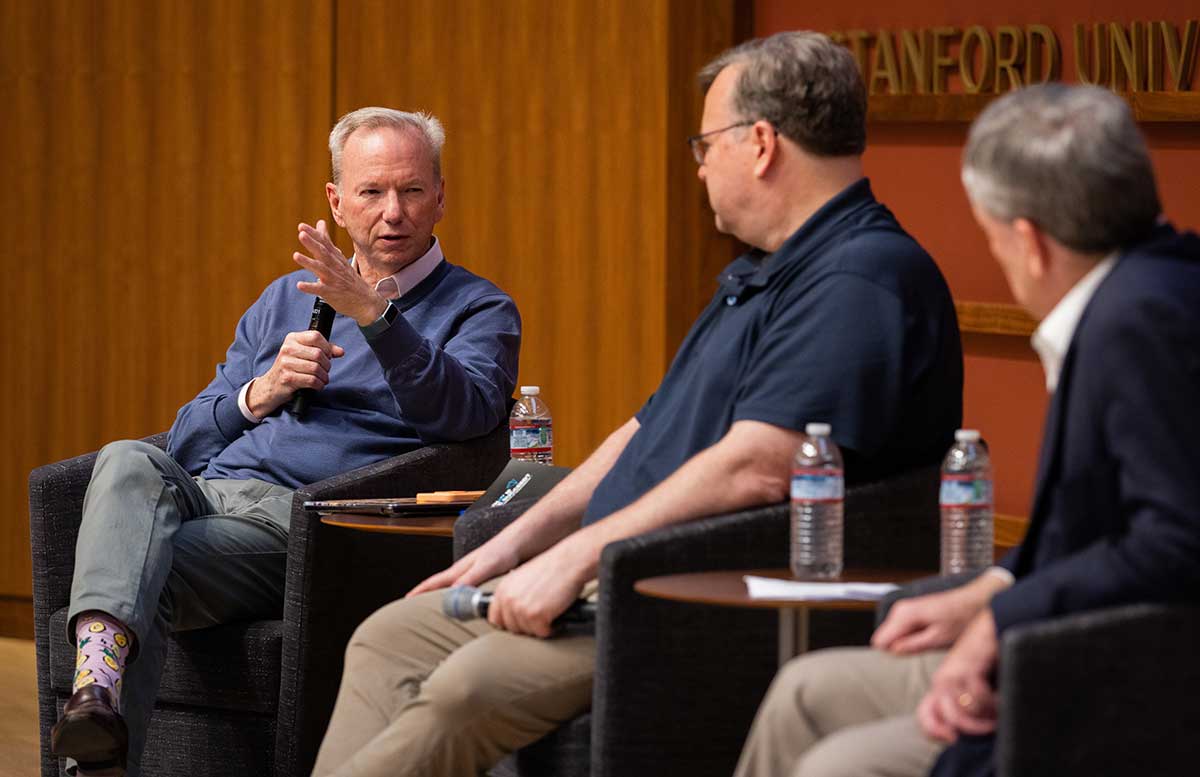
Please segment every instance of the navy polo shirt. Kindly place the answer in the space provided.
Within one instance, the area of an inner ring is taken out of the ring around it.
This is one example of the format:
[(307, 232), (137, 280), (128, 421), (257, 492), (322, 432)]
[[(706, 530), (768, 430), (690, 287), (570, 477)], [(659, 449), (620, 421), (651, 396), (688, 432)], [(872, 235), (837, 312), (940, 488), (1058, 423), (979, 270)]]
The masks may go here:
[(962, 356), (957, 320), (948, 288), (934, 261), (873, 196), (868, 180), (862, 179), (832, 198), (771, 255), (755, 250), (736, 259), (718, 276), (719, 290), (690, 331), (658, 389), (637, 414), (640, 427), (592, 496), (583, 520), (586, 525), (625, 507), (656, 486), (697, 453), (719, 441), (737, 420), (754, 420), (802, 432), (807, 422), (828, 422), (845, 458), (847, 483), (865, 482), (941, 460), (961, 422)]

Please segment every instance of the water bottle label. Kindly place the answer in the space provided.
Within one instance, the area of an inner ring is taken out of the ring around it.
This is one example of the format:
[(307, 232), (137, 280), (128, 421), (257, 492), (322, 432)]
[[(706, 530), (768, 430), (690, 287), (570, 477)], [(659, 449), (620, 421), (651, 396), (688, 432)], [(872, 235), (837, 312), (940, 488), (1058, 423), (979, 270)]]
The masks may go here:
[(552, 451), (553, 442), (551, 422), (547, 420), (521, 420), (519, 421), (510, 421), (510, 450), (528, 453), (539, 453)]
[(971, 474), (946, 474), (942, 476), (939, 501), (941, 507), (980, 507), (992, 505), (992, 483), (989, 479), (981, 478)]
[(815, 501), (838, 501), (843, 499), (844, 493), (844, 480), (842, 470), (837, 470), (821, 468), (815, 469), (795, 469), (792, 476), (791, 487), (791, 496), (792, 500)]

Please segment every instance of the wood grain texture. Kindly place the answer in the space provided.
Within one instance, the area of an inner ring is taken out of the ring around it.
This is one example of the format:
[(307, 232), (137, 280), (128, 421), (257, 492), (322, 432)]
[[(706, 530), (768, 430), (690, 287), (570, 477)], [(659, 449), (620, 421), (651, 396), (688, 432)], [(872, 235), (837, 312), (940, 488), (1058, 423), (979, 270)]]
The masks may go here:
[(554, 416), (556, 464), (574, 466), (641, 405), (660, 379), (667, 356), (664, 329), (667, 176), (663, 150), (667, 124), (667, 2), (620, 0), (599, 4), (586, 0), (524, 0), (486, 5), (467, 0), (423, 0), (405, 3), (370, 0), (338, 3), (338, 113), (373, 104), (434, 112), (448, 130), (443, 162), (448, 213), (437, 231), (449, 259), (498, 283), (515, 298), (524, 319), (520, 382), (540, 385)]
[(0, 637), (13, 637), (23, 639), (32, 639), (34, 635), (32, 598), (26, 597), (0, 596)]
[(966, 333), (1031, 337), (1038, 324), (1021, 306), (1010, 304), (960, 301), (955, 303), (960, 330)]
[(156, 0), (52, 1), (0, 0), (0, 100), (11, 118), (0, 123), (0, 155), (9, 180), (0, 191), (0, 209), (9, 225), (3, 289), (10, 308), (0, 339), (9, 367), (0, 389), (0, 425), (9, 440), (0, 453), (0, 594), (29, 595), (30, 573), (27, 513), (27, 474), (35, 466), (95, 449), (107, 441), (162, 431), (172, 422), (176, 409), (210, 381), (240, 315), (272, 278), (291, 270), (297, 222), (323, 214), (328, 162), (324, 144), (331, 120), (331, 4), (281, 0), (199, 0), (162, 3)]
[(39, 735), (34, 642), (30, 639), (0, 639), (0, 665), (5, 668), (0, 674), (0, 700), (4, 701), (4, 714), (0, 719), (0, 753), (4, 754), (0, 762), (0, 777), (29, 777), (40, 773)]
[(751, 0), (671, 0), (670, 7), (666, 145), (663, 150), (668, 176), (665, 260), (666, 264), (666, 341), (665, 356), (669, 362), (696, 318), (715, 294), (717, 274), (746, 247), (734, 238), (717, 233), (704, 186), (697, 177), (697, 166), (685, 139), (699, 131), (704, 101), (697, 82), (697, 72), (722, 51), (752, 36), (753, 10)]

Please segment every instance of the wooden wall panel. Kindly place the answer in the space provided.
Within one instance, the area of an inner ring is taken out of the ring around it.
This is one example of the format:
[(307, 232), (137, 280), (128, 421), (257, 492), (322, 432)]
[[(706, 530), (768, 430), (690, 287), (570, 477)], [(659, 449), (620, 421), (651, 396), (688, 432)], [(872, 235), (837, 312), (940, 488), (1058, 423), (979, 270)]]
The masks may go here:
[(448, 218), (438, 230), (450, 258), (496, 281), (516, 297), (526, 321), (521, 381), (541, 383), (555, 412), (559, 463), (575, 465), (652, 392), (694, 315), (712, 294), (714, 274), (738, 249), (717, 235), (684, 140), (698, 126), (700, 106), (694, 70), (739, 37), (750, 20), (749, 0), (629, 0), (390, 2), (366, 0), (174, 0), (53, 0), (43, 3), (0, 0), (0, 102), (14, 119), (0, 123), (0, 159), (10, 174), (0, 198), (8, 229), (3, 289), (13, 310), (0, 338), (10, 366), (0, 388), (0, 426), (9, 438), (0, 455), (0, 596), (30, 593), (26, 476), (37, 465), (96, 449), (109, 440), (165, 430), (178, 407), (209, 380), (241, 313), (270, 279), (290, 270), (296, 222), (327, 216), (322, 187), (328, 176), (325, 137), (334, 118), (353, 107), (379, 103), (433, 111), (447, 123)]
[(698, 71), (725, 49), (752, 35), (753, 9), (750, 0), (671, 0), (667, 144), (665, 155), (668, 167), (667, 246), (665, 254), (667, 264), (668, 294), (665, 306), (667, 313), (667, 358), (671, 357), (697, 317), (714, 295), (718, 273), (745, 248), (739, 241), (716, 231), (704, 186), (697, 177), (697, 166), (685, 139), (699, 131), (704, 101), (697, 80)]
[(0, 452), (0, 594), (30, 595), (26, 475), (36, 465), (93, 450), (108, 440), (149, 434), (168, 428), (179, 405), (208, 383), (231, 338), (238, 317), (269, 280), (291, 269), (297, 222), (326, 213), (323, 191), (328, 165), (324, 143), (331, 122), (332, 4), (294, 0), (88, 1), (0, 0), (0, 100), (7, 117), (0, 125), (0, 162), (7, 175), (0, 199), (6, 225), (3, 291), (9, 309), (0, 339), (7, 367), (0, 388), (0, 427), (7, 438)]
[(485, 4), (470, 0), (424, 0), (401, 3), (379, 1), (338, 3), (337, 104), (338, 113), (373, 104), (433, 112), (448, 130), (443, 165), (447, 188), (447, 217), (437, 231), (449, 259), (495, 281), (516, 299), (524, 325), (520, 381), (541, 385), (555, 417), (556, 464), (575, 465), (612, 430), (636, 411), (661, 378), (665, 360), (664, 319), (666, 184), (667, 5), (665, 1), (524, 0)]

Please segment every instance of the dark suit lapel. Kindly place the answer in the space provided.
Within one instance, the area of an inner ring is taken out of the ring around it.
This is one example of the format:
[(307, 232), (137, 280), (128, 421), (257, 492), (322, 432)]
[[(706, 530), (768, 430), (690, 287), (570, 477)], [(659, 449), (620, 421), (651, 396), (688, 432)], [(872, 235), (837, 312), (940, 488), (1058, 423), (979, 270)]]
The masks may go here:
[(1051, 399), (1044, 425), (1030, 525), (1022, 542), (1019, 547), (1015, 565), (1018, 575), (1032, 563), (1038, 533), (1049, 509), (1048, 499), (1058, 476), (1059, 454), (1063, 417), (1066, 411), (1066, 398), (1069, 393), (1074, 359), (1074, 341), (1064, 359), (1055, 391)]

